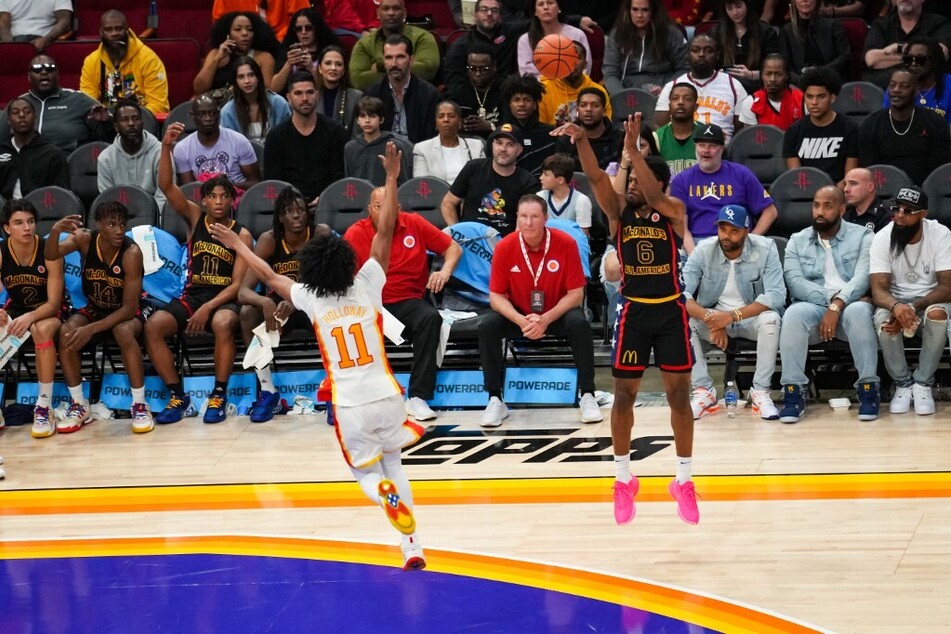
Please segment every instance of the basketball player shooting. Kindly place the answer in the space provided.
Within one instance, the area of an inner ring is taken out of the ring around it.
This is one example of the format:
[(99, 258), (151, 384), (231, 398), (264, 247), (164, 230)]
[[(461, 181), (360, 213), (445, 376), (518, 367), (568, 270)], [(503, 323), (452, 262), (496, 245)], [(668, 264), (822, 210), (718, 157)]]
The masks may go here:
[(634, 419), (633, 408), (643, 374), (653, 350), (655, 364), (661, 371), (669, 406), (677, 456), (676, 477), (667, 488), (678, 505), (678, 516), (688, 524), (698, 524), (699, 516), (692, 477), (693, 417), (690, 405), (691, 388), (690, 374), (694, 361), (680, 265), (680, 253), (686, 228), (686, 211), (683, 202), (664, 194), (670, 180), (670, 171), (665, 161), (655, 156), (642, 157), (640, 149), (641, 112), (624, 122), (624, 146), (631, 159), (633, 171), (629, 178), (625, 195), (613, 190), (609, 175), (601, 170), (584, 130), (573, 122), (565, 124), (550, 132), (554, 136), (569, 136), (577, 149), (582, 168), (611, 227), (617, 227), (617, 251), (621, 267), (622, 283), (613, 341), (612, 360), (615, 394), (611, 417), (612, 440), (615, 460), (614, 509), (616, 522), (620, 525), (628, 524), (635, 516), (634, 498), (639, 488), (638, 480), (630, 473), (630, 452)]
[(390, 245), (398, 213), (397, 186), (402, 154), (391, 141), (381, 159), (386, 173), (383, 202), (368, 261), (357, 271), (355, 254), (347, 241), (335, 235), (316, 236), (297, 253), (300, 260), (299, 283), (276, 273), (231, 231), (217, 223), (210, 227), (211, 234), (248, 263), (261, 282), (308, 315), (315, 328), (322, 359), (330, 381), (339, 442), (345, 459), (365, 495), (382, 506), (389, 521), (402, 535), (403, 570), (417, 570), (425, 567), (424, 553), (416, 536), (410, 483), (401, 465), (401, 448), (417, 441), (425, 430), (406, 419), (402, 392), (391, 371), (384, 350), (382, 326), (382, 294), (390, 253)]

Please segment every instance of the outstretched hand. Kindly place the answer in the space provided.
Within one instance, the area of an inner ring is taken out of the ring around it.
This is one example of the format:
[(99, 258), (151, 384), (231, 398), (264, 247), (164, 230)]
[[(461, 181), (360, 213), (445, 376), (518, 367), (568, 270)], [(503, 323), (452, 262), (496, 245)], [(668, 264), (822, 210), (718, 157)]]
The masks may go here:
[(61, 233), (73, 233), (78, 229), (82, 228), (83, 224), (82, 216), (77, 214), (73, 214), (65, 216), (54, 224), (52, 229), (60, 232)]
[(642, 125), (642, 113), (638, 111), (633, 115), (629, 115), (627, 120), (622, 123), (625, 131), (624, 144), (624, 148), (632, 158), (636, 154), (640, 155), (641, 151), (641, 142), (640, 133)]
[(402, 152), (398, 150), (395, 143), (391, 141), (386, 144), (385, 154), (379, 157), (386, 172), (387, 177), (398, 177), (401, 169)]
[(580, 126), (574, 123), (569, 122), (557, 127), (550, 132), (550, 136), (569, 136), (573, 145), (584, 136), (584, 129)]
[(163, 137), (162, 143), (169, 146), (175, 143), (184, 131), (185, 127), (184, 123), (176, 122), (169, 125)]
[(209, 226), (209, 233), (223, 245), (230, 249), (237, 249), (241, 241), (239, 235), (224, 225), (218, 223), (214, 223)]

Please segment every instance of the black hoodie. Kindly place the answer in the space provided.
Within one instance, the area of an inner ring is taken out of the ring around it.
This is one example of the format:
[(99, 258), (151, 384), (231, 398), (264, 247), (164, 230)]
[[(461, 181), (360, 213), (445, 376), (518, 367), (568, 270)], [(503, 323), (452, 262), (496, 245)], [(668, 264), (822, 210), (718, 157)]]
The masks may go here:
[(502, 119), (503, 123), (510, 123), (521, 132), (524, 140), (523, 145), (523, 151), (516, 162), (519, 167), (529, 172), (536, 177), (540, 176), (542, 162), (555, 152), (555, 138), (551, 136), (552, 126), (538, 121), (538, 113), (536, 109), (524, 124), (520, 123), (506, 107)]
[(32, 191), (41, 187), (54, 185), (69, 189), (69, 171), (65, 156), (61, 150), (38, 133), (29, 143), (17, 151), (10, 137), (0, 140), (0, 194), (9, 201), (12, 197), (16, 182), (19, 178), (21, 194), (24, 197)]

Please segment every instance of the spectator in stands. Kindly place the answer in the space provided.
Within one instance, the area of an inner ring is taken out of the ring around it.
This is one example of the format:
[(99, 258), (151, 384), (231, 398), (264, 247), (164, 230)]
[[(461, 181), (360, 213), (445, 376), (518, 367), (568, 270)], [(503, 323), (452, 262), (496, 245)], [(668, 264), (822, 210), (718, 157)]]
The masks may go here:
[(291, 20), (292, 14), (306, 8), (310, 8), (310, 2), (306, 0), (214, 0), (212, 11), (212, 20), (218, 20), (228, 13), (237, 12), (252, 13), (260, 15), (270, 27), (278, 39), (284, 38)]
[(785, 131), (803, 116), (803, 92), (797, 88), (789, 85), (788, 63), (780, 54), (770, 54), (763, 60), (761, 75), (764, 87), (750, 95), (739, 105), (739, 121), (746, 125), (773, 125)]
[(819, 14), (824, 17), (831, 18), (840, 18), (851, 17), (864, 19), (867, 3), (863, 0), (821, 0), (821, 5), (819, 8)]
[(657, 96), (665, 84), (688, 69), (687, 44), (681, 32), (672, 22), (661, 0), (626, 0), (619, 5), (614, 29), (607, 38), (603, 64), (604, 84), (609, 96), (628, 88), (642, 88)]
[(437, 105), (436, 114), (436, 122), (437, 136), (415, 144), (413, 151), (413, 173), (415, 177), (428, 176), (444, 180), (451, 185), (465, 165), (471, 160), (484, 158), (484, 142), (480, 139), (459, 136), (462, 121), (460, 107), (454, 101), (444, 100)]
[[(586, 88), (591, 88), (604, 92), (604, 88), (599, 84), (593, 81), (586, 72), (587, 66), (584, 46), (578, 42), (573, 43), (579, 58), (574, 70), (563, 79), (554, 79), (542, 78), (541, 82), (545, 90), (544, 95), (539, 104), (539, 121), (553, 125), (559, 125), (569, 122), (575, 122), (578, 118), (578, 100), (580, 91)], [(605, 92), (605, 114), (609, 119), (613, 116), (612, 108)]]
[(246, 189), (260, 181), (260, 172), (255, 152), (248, 139), (240, 133), (220, 125), (220, 113), (215, 102), (208, 94), (198, 96), (192, 103), (191, 115), (196, 125), (196, 132), (186, 137), (176, 145), (174, 152), (175, 166), (179, 183), (184, 184), (205, 179), (218, 174), (225, 174), (234, 183)]
[(949, 47), (951, 47), (951, 21), (942, 16), (924, 11), (922, 7), (922, 0), (891, 0), (896, 9), (876, 19), (871, 25), (865, 41), (865, 63), (867, 68), (863, 74), (863, 80), (871, 82), (883, 88), (887, 87), (892, 71), (903, 64), (904, 44), (913, 37), (920, 36), (932, 38), (940, 44), (945, 60), (949, 58)]
[[(107, 109), (84, 93), (60, 87), (58, 67), (54, 59), (46, 54), (40, 54), (32, 58), (28, 73), (30, 90), (20, 96), (32, 103), (38, 115), (37, 131), (67, 155), (80, 145), (92, 141), (111, 141), (114, 134)], [(0, 137), (9, 137), (9, 127), (5, 115), (0, 114)]]
[(878, 199), (877, 192), (877, 186), (870, 171), (865, 168), (854, 168), (845, 174), (843, 190), (847, 205), (844, 217), (845, 221), (864, 226), (876, 233), (892, 221), (891, 209)]
[(118, 11), (110, 10), (101, 15), (100, 34), (101, 43), (98, 49), (87, 56), (83, 63), (80, 80), (80, 90), (107, 107), (113, 105), (120, 99), (136, 99), (153, 114), (167, 113), (169, 109), (169, 87), (165, 66), (159, 57), (137, 37), (129, 27), (125, 15)]
[(497, 71), (492, 46), (477, 42), (469, 50), (466, 69), (468, 81), (458, 86), (460, 92), (450, 96), (463, 111), (462, 126), (463, 132), (468, 135), (477, 135), (485, 139), (501, 122), (501, 115), (504, 108), (502, 93), (502, 80)]
[(832, 69), (820, 67), (808, 70), (802, 77), (805, 105), (808, 115), (791, 125), (784, 136), (783, 145), (783, 155), (788, 169), (800, 167), (815, 167), (825, 172), (837, 183), (841, 182), (846, 172), (858, 166), (859, 144), (857, 127), (849, 118), (834, 111), (833, 104), (841, 88), (841, 81)]
[(237, 59), (231, 83), (234, 88), (233, 97), (221, 108), (221, 126), (239, 133), (251, 140), (263, 143), (269, 130), (291, 117), (290, 109), (285, 99), (267, 89), (261, 69), (255, 60), (249, 56), (243, 56)]
[[(912, 402), (917, 415), (932, 415), (935, 410), (932, 392), (935, 371), (947, 345), (947, 327), (951, 294), (951, 231), (936, 220), (927, 219), (928, 199), (925, 193), (916, 187), (899, 189), (893, 222), (874, 236), (870, 251), (870, 283), (873, 303), (877, 308), (874, 318), (886, 370), (897, 386), (888, 410), (894, 414), (908, 413)], [(917, 333), (922, 337), (917, 369), (911, 373), (905, 354), (904, 335), (910, 337)]]
[(934, 111), (915, 104), (918, 91), (917, 77), (910, 71), (903, 68), (892, 72), (888, 88), (890, 107), (871, 114), (862, 124), (859, 131), (859, 149), (860, 163), (864, 166), (882, 163), (901, 168), (909, 175), (914, 183), (921, 185), (935, 167), (951, 162), (951, 137), (947, 121)]
[[(296, 12), (291, 19), (292, 28), (288, 29), (282, 43), (286, 56), (284, 63), (276, 71), (270, 83), (270, 89), (277, 93), (282, 93), (286, 87), (287, 80), (291, 74), (300, 70), (310, 71), (317, 78), (320, 52), (329, 46), (340, 46), (336, 36), (314, 8), (307, 7)], [(348, 3), (344, 1), (339, 4), (351, 11)]]
[(534, 0), (528, 32), (521, 35), (518, 40), (517, 51), (517, 74), (522, 75), (531, 75), (539, 78), (540, 74), (535, 66), (533, 58), (535, 47), (546, 35), (559, 34), (573, 41), (581, 42), (585, 50), (586, 60), (586, 68), (593, 68), (590, 46), (585, 32), (579, 28), (567, 24), (562, 21), (563, 14), (559, 0)]
[(116, 104), (112, 118), (115, 126), (116, 138), (112, 144), (101, 152), (98, 158), (97, 177), (98, 189), (100, 193), (111, 187), (122, 185), (132, 185), (140, 187), (154, 196), (159, 209), (163, 209), (165, 202), (165, 195), (158, 186), (157, 173), (161, 144), (155, 136), (143, 129), (143, 122), (139, 102), (132, 100), (122, 100)]
[(132, 393), (132, 432), (149, 433), (154, 427), (154, 421), (145, 397), (143, 352), (139, 340), (151, 309), (143, 300), (143, 255), (138, 245), (125, 234), (130, 214), (128, 208), (119, 201), (107, 201), (99, 204), (95, 210), (96, 230), (90, 231), (82, 228), (83, 220), (80, 215), (69, 215), (54, 223), (45, 245), (46, 260), (58, 260), (73, 252), (80, 253), (82, 289), (87, 301), (86, 306), (74, 312), (63, 324), (59, 332), (58, 350), (60, 363), (70, 395), (71, 403), (64, 418), (55, 422), (58, 433), (74, 433), (92, 420), (90, 405), (83, 392), (81, 366), (81, 350), (89, 343), (109, 333), (113, 336), (120, 350)]
[(357, 100), (362, 96), (361, 92), (351, 87), (345, 60), (345, 53), (342, 47), (332, 45), (323, 49), (318, 56), (318, 70), (315, 78), (318, 94), (316, 113), (324, 115), (348, 131), (352, 128), (355, 117), (354, 113)]
[[(400, 211), (391, 241), (391, 252), (382, 299), (384, 307), (406, 327), (404, 334), (413, 343), (413, 361), (405, 406), (407, 414), (423, 422), (437, 417), (428, 403), (435, 395), (438, 346), (442, 319), (432, 302), (425, 297), (427, 291), (440, 293), (451, 276), (462, 254), (460, 246), (450, 237), (417, 214)], [(370, 256), (371, 245), (384, 203), (385, 188), (379, 187), (373, 191), (368, 207), (369, 217), (359, 220), (346, 231), (344, 237), (351, 245), (356, 255), (358, 269)], [(431, 272), (427, 251), (444, 257), (442, 269)]]
[(317, 11), (319, 16), (333, 32), (352, 35), (358, 38), (380, 27), (380, 22), (376, 12), (378, 3), (373, 0), (325, 0), (321, 2), (312, 2), (313, 9)]
[(153, 366), (171, 393), (168, 404), (155, 418), (155, 423), (164, 424), (179, 422), (191, 405), (190, 396), (185, 392), (167, 339), (180, 333), (191, 337), (210, 331), (215, 339), (215, 383), (203, 419), (205, 423), (220, 423), (227, 417), (227, 388), (235, 358), (236, 337), (239, 327), (237, 296), (247, 268), (246, 260), (236, 258), (235, 250), (226, 248), (210, 234), (208, 226), (213, 223), (222, 224), (239, 235), (241, 241), (250, 246), (253, 239), (249, 231), (232, 218), (236, 189), (225, 174), (217, 174), (201, 184), (201, 206), (188, 199), (174, 182), (172, 170), (172, 147), (185, 129), (182, 123), (173, 123), (167, 129), (163, 139), (158, 174), (159, 184), (172, 208), (188, 225), (188, 262), (185, 289), (182, 295), (155, 312), (146, 323), (145, 342)]
[(71, 0), (0, 0), (0, 42), (31, 42), (38, 52), (44, 51), (61, 36), (67, 33), (72, 26), (73, 8)]
[(270, 26), (255, 12), (230, 12), (215, 21), (212, 27), (210, 38), (211, 49), (206, 56), (202, 67), (193, 81), (193, 89), (197, 95), (210, 91), (221, 91), (222, 97), (221, 101), (226, 101), (231, 88), (229, 82), (233, 76), (235, 63), (242, 56), (252, 56), (260, 67), (265, 80), (265, 85), (270, 87), (275, 70), (279, 44)]
[(603, 418), (594, 394), (595, 388), (593, 345), (589, 324), (581, 307), (586, 283), (577, 249), (573, 238), (557, 229), (546, 228), (545, 202), (532, 193), (518, 199), (517, 230), (500, 241), (494, 252), (490, 281), (490, 304), (493, 311), (486, 314), (479, 326), (479, 347), (485, 387), (489, 400), (480, 423), (484, 427), (498, 427), (509, 413), (502, 394), (505, 361), (503, 339), (524, 338), (538, 340), (549, 334), (568, 338), (578, 375), (581, 422), (586, 423), (600, 422)]
[(815, 193), (812, 208), (813, 225), (792, 235), (786, 247), (784, 261), (785, 281), (792, 302), (783, 315), (780, 343), (784, 404), (780, 412), (780, 422), (797, 423), (805, 410), (805, 395), (808, 379), (805, 371), (809, 346), (836, 339), (848, 341), (858, 376), (855, 386), (859, 403), (858, 420), (869, 421), (877, 418), (879, 410), (878, 346), (873, 321), (874, 306), (865, 298), (868, 291), (869, 252), (873, 235), (870, 229), (842, 220), (847, 206), (844, 194), (836, 186), (824, 186)]
[(765, 22), (760, 20), (755, 4), (750, 0), (726, 0), (718, 4), (717, 17), (719, 22), (712, 30), (712, 35), (717, 42), (721, 53), (721, 61), (725, 71), (740, 81), (748, 93), (752, 93), (763, 86), (761, 74), (762, 62), (766, 56), (779, 51), (779, 42), (777, 32)]
[(683, 241), (688, 252), (692, 251), (695, 241), (718, 234), (719, 210), (725, 205), (738, 205), (745, 209), (745, 214), (758, 216), (750, 233), (764, 235), (777, 217), (777, 211), (772, 199), (752, 172), (744, 165), (723, 160), (725, 134), (717, 125), (702, 125), (694, 136), (697, 164), (681, 172), (671, 182), (670, 195), (684, 202), (687, 210), (688, 231)]
[(45, 186), (54, 185), (69, 189), (69, 171), (65, 156), (53, 143), (35, 130), (36, 112), (32, 102), (23, 97), (17, 97), (7, 105), (6, 112), (11, 136), (0, 138), (0, 196), (7, 200), (23, 198), (33, 190)]
[(265, 146), (265, 178), (288, 181), (303, 194), (310, 208), (316, 206), (320, 194), (328, 185), (344, 177), (343, 157), (347, 136), (346, 131), (329, 118), (316, 113), (317, 91), (313, 76), (306, 72), (298, 72), (289, 77), (287, 98), (292, 112), (291, 118), (271, 130), (268, 134)]
[(588, 196), (574, 188), (571, 184), (574, 177), (575, 165), (575, 159), (563, 153), (557, 153), (546, 158), (542, 165), (542, 171), (540, 181), (542, 189), (536, 194), (546, 203), (547, 218), (576, 222), (586, 235), (590, 235), (590, 230), (592, 223), (592, 204)]
[(45, 438), (55, 434), (56, 428), (50, 414), (51, 400), (57, 357), (54, 345), (65, 314), (63, 298), (64, 284), (63, 261), (58, 259), (50, 260), (45, 259), (45, 238), (36, 234), (37, 211), (29, 201), (22, 199), (8, 199), (3, 207), (2, 224), (6, 239), (0, 247), (0, 281), (9, 299), (0, 310), (0, 323), (9, 335), (21, 337), (28, 333), (33, 337), (37, 379), (39, 383), (31, 434), (32, 438)]
[(384, 106), (382, 101), (376, 97), (364, 96), (358, 100), (356, 107), (356, 123), (359, 133), (346, 144), (344, 150), (344, 173), (346, 177), (355, 177), (364, 179), (381, 188), (385, 183), (386, 174), (380, 159), (385, 154), (387, 142), (392, 141), (401, 153), (401, 167), (398, 181), (399, 185), (413, 177), (413, 145), (404, 137), (380, 130), (384, 119)]
[[(620, 126), (615, 126), (607, 112), (608, 100), (603, 90), (596, 86), (587, 86), (579, 91), (577, 97), (577, 113), (576, 122), (583, 127), (597, 159), (600, 168), (605, 169), (612, 163), (618, 162), (623, 144), (624, 131)], [(570, 155), (575, 160), (575, 171), (581, 171), (576, 146), (567, 135), (557, 138), (555, 151)]]
[(667, 163), (671, 172), (671, 178), (697, 163), (694, 137), (703, 127), (696, 117), (698, 105), (698, 91), (694, 84), (687, 82), (679, 82), (672, 86), (669, 96), (669, 106), (670, 122), (658, 128), (654, 135), (658, 153)]
[(717, 125), (722, 129), (728, 143), (734, 133), (741, 125), (738, 119), (738, 106), (748, 95), (740, 82), (731, 75), (717, 70), (720, 53), (716, 40), (709, 34), (698, 34), (691, 40), (689, 48), (689, 71), (666, 84), (659, 95), (655, 111), (654, 123), (659, 128), (670, 121), (669, 104), (669, 95), (674, 84), (683, 82), (693, 84), (702, 96), (698, 101), (697, 116), (701, 123)]
[(406, 24), (407, 13), (404, 0), (381, 0), (378, 7), (378, 15), (380, 19), (380, 29), (364, 36), (356, 43), (351, 53), (349, 70), (351, 80), (355, 88), (365, 91), (380, 80), (386, 80), (390, 65), (385, 60), (385, 45), (391, 37), (401, 36), (408, 41), (408, 55), (411, 56), (412, 75), (430, 83), (435, 79), (440, 63), (440, 53), (433, 35), (424, 29)]
[(399, 34), (389, 37), (383, 46), (383, 58), (385, 66), (385, 76), (367, 88), (365, 94), (381, 99), (386, 107), (385, 114), (384, 129), (404, 136), (414, 143), (430, 138), (435, 134), (435, 109), (439, 99), (439, 94), (435, 87), (422, 77), (416, 75), (412, 68), (414, 64), (414, 44), (404, 36)]
[(520, 132), (510, 124), (503, 124), (489, 137), (488, 142), (492, 154), (491, 158), (472, 160), (462, 169), (441, 203), (441, 212), (447, 226), (462, 221), (477, 221), (492, 227), (504, 236), (515, 230), (517, 207), (517, 201), (524, 195), (537, 191), (538, 181), (529, 173), (516, 165), (517, 159), (523, 148), (523, 142)]
[(791, 82), (799, 86), (802, 74), (808, 69), (814, 67), (827, 67), (837, 72), (840, 77), (847, 77), (849, 73), (850, 45), (844, 29), (839, 21), (820, 16), (817, 10), (818, 0), (793, 0), (790, 6), (791, 20), (780, 30), (780, 54), (789, 62)]
[[(917, 105), (933, 110), (951, 123), (951, 75), (945, 73), (947, 65), (943, 55), (943, 51), (937, 41), (927, 37), (916, 36), (908, 40), (904, 48), (902, 59), (903, 63), (918, 79), (918, 90)], [(891, 103), (887, 91), (884, 98), (884, 107), (889, 108)]]
[(535, 77), (523, 77), (513, 74), (503, 82), (502, 93), (503, 102), (506, 106), (503, 110), (502, 122), (510, 124), (521, 133), (524, 143), (523, 151), (517, 162), (518, 166), (536, 176), (540, 175), (541, 162), (554, 151), (555, 140), (550, 134), (553, 128), (548, 124), (540, 122), (538, 118), (538, 106), (543, 96), (545, 89)]
[(781, 315), (784, 309), (786, 294), (782, 266), (775, 243), (769, 238), (749, 233), (750, 219), (745, 207), (731, 203), (720, 208), (717, 217), (717, 235), (698, 242), (683, 268), (685, 293), (696, 359), (692, 373), (693, 396), (691, 403), (695, 420), (718, 409), (716, 395), (701, 346), (701, 340), (712, 343), (722, 350), (726, 349), (730, 336), (756, 341), (756, 368), (749, 396), (754, 411), (764, 420), (778, 420), (779, 414), (769, 394), (779, 345)]
[(581, 18), (578, 23), (579, 27), (588, 34), (593, 33), (593, 28), (596, 24), (604, 34), (610, 33), (613, 29), (618, 13), (618, 8), (616, 0), (559, 0), (565, 14), (591, 16)]

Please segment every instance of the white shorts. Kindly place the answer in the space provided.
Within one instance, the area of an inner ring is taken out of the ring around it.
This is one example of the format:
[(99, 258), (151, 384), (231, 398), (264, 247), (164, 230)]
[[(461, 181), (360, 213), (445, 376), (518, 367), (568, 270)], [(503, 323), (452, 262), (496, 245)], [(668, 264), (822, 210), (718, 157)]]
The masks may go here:
[(394, 451), (413, 444), (424, 434), (424, 428), (406, 418), (405, 406), (401, 393), (389, 397), (358, 406), (335, 406), (336, 434), (346, 462), (353, 468), (364, 468), (380, 460), (384, 452)]

